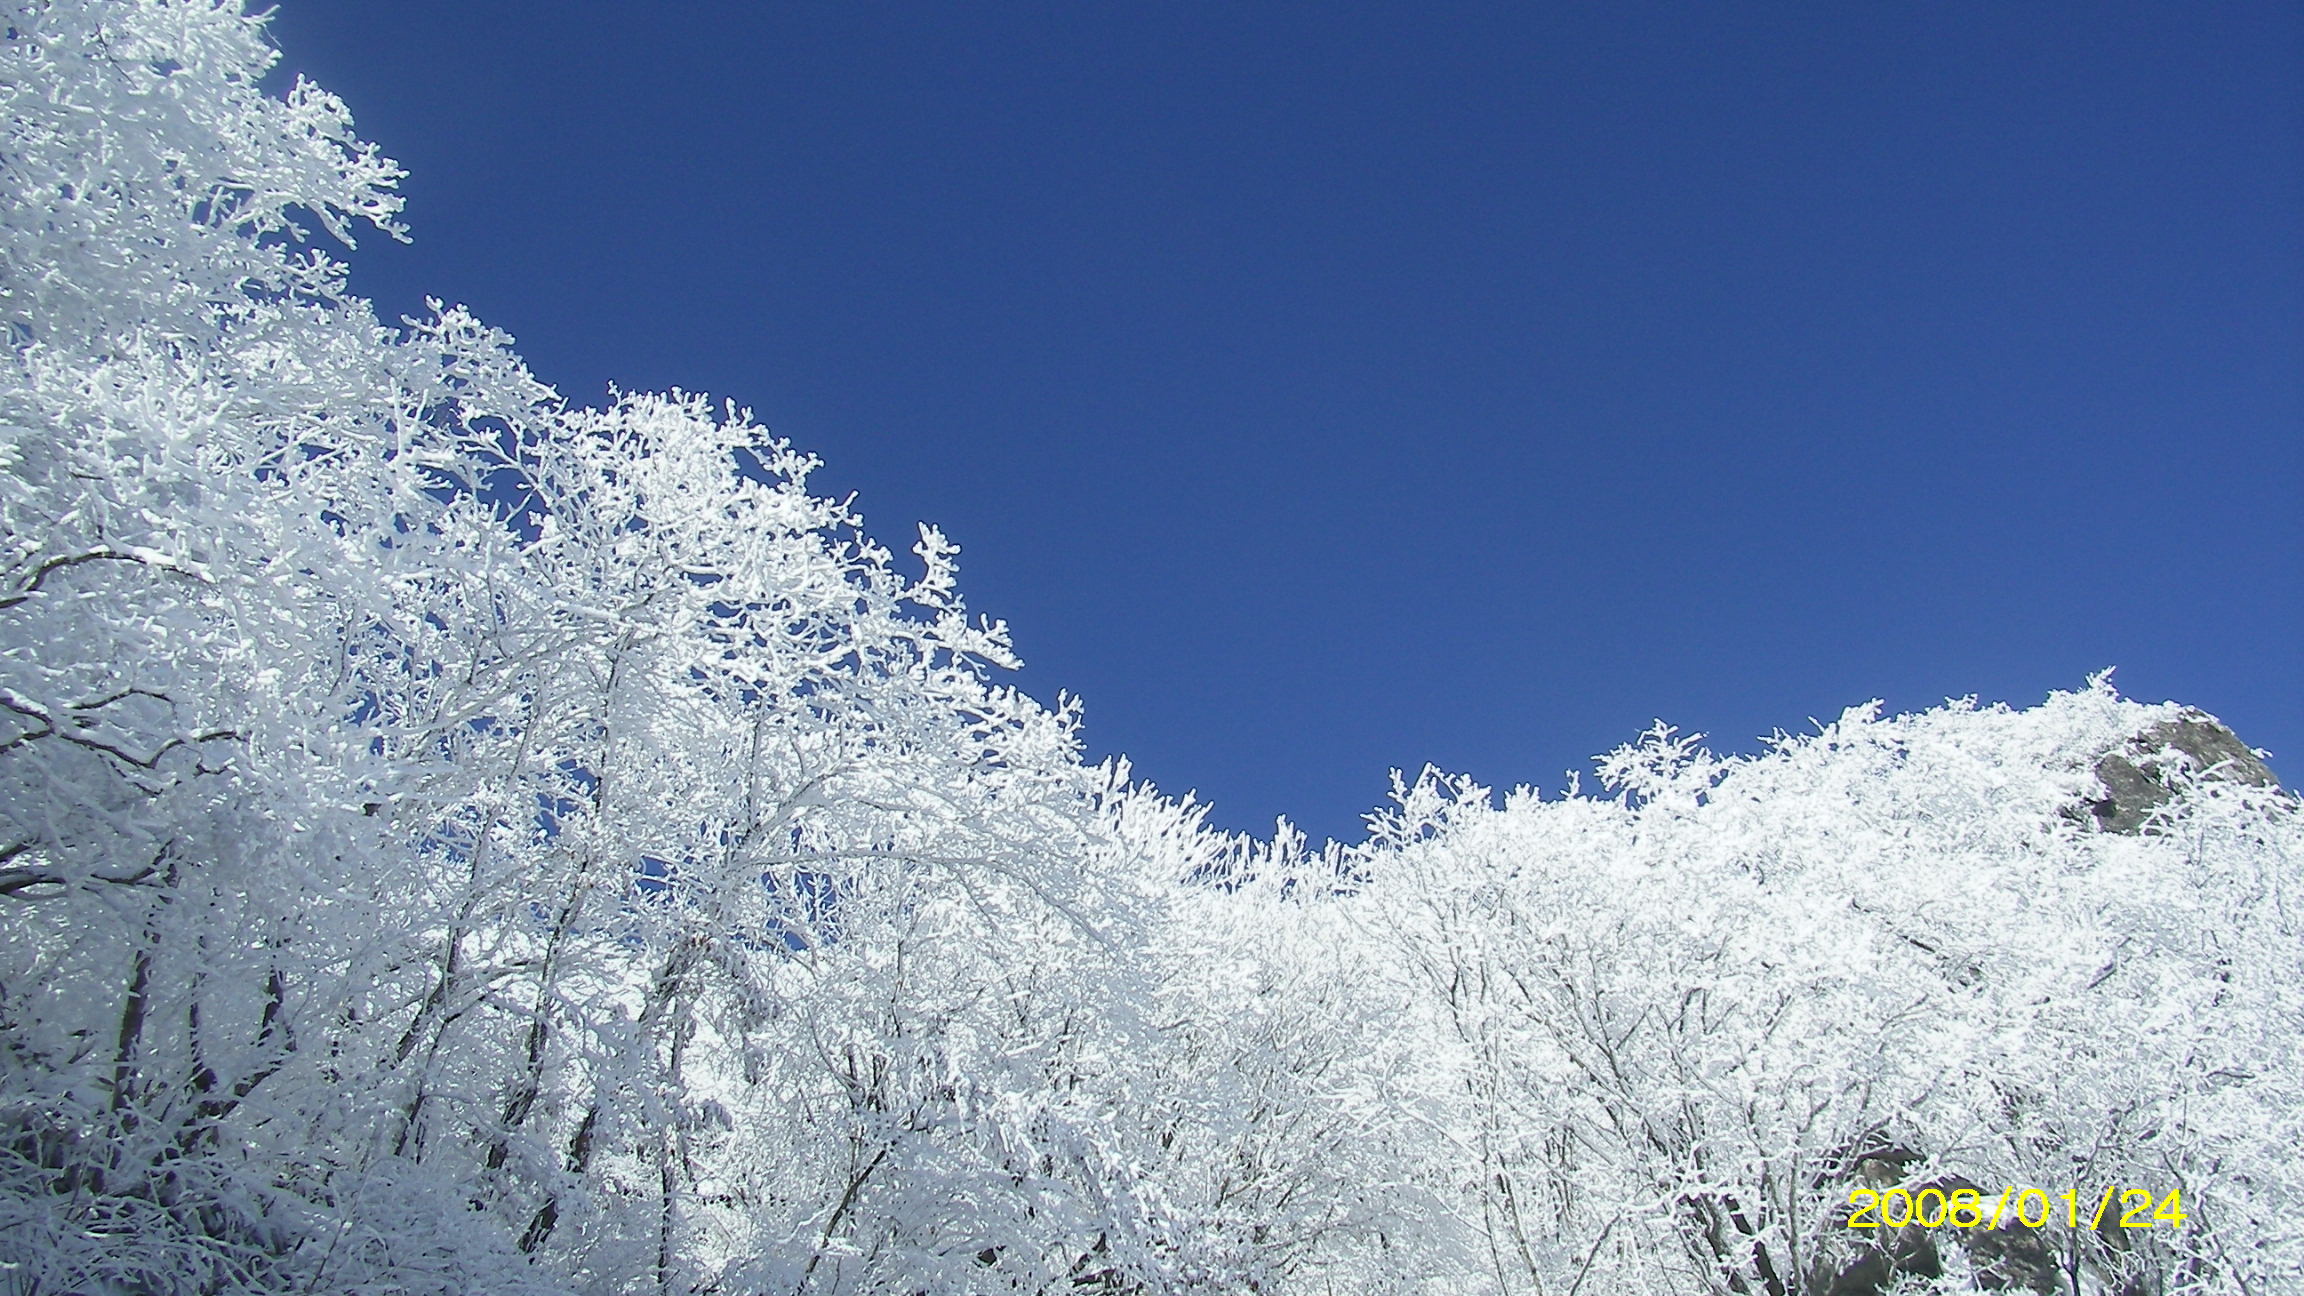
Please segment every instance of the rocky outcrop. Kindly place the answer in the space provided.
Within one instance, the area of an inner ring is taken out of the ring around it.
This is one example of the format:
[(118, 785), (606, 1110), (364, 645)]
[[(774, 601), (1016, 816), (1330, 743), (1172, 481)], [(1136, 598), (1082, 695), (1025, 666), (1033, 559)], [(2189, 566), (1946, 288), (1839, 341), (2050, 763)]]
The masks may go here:
[[(1806, 1291), (1817, 1296), (1883, 1296), (1904, 1279), (1936, 1279), (1945, 1273), (1945, 1247), (1962, 1248), (1977, 1291), (2054, 1295), (2063, 1271), (2045, 1233), (2008, 1218), (1994, 1227), (1927, 1227), (1917, 1223), (1862, 1232), (1839, 1230), (1809, 1276)], [(1958, 1174), (1909, 1179), (1906, 1173), (1925, 1159), (1909, 1148), (1883, 1142), (1848, 1157), (1849, 1185), (1877, 1189), (1900, 1188), (1913, 1196), (1932, 1189), (1946, 1197), (1966, 1189), (1988, 1203), (1993, 1199), (1976, 1183)], [(1849, 1211), (1844, 1207), (1837, 1218), (1845, 1224)]]
[(2149, 832), (2155, 814), (2178, 795), (2175, 775), (2179, 766), (2193, 776), (2277, 789), (2280, 785), (2259, 755), (2212, 715), (2188, 707), (2178, 718), (2151, 726), (2097, 760), (2094, 770), (2102, 795), (2087, 802), (2086, 816), (2099, 830), (2131, 834)]

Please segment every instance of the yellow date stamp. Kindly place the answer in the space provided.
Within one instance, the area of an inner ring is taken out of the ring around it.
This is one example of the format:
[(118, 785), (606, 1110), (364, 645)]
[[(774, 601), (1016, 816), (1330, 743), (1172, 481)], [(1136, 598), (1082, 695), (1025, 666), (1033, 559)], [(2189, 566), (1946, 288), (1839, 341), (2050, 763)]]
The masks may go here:
[[(1853, 1208), (1845, 1225), (1850, 1229), (1922, 1227), (2000, 1228), (2005, 1221), (2040, 1229), (2061, 1213), (2068, 1228), (2099, 1229), (2109, 1220), (2118, 1228), (2182, 1227), (2186, 1219), (2179, 1188), (2157, 1197), (2148, 1190), (2107, 1185), (2100, 1197), (2084, 1198), (2075, 1189), (2054, 1195), (2041, 1188), (2006, 1187), (1995, 1201), (1974, 1188), (1852, 1189), (1848, 1199)], [(2062, 1213), (2052, 1209), (2059, 1202), (2067, 1208)]]

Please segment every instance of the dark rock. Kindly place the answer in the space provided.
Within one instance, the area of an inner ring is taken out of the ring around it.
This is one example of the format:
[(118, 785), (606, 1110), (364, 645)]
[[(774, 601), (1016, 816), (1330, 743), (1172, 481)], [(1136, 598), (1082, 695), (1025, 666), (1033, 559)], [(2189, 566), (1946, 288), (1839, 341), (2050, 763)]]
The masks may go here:
[[(1901, 1278), (1935, 1278), (1944, 1274), (1943, 1257), (1935, 1230), (1916, 1223), (1897, 1228), (1885, 1227), (1860, 1233), (1837, 1227), (1809, 1277), (1807, 1290), (1819, 1296), (1881, 1296)], [(1880, 1190), (1902, 1181), (1905, 1169), (1924, 1160), (1921, 1154), (1900, 1145), (1877, 1142), (1844, 1156), (1841, 1163), (1854, 1172), (1854, 1180)], [(1966, 1180), (1955, 1177), (1905, 1185), (1912, 1193), (1933, 1187), (1947, 1194), (1961, 1187), (1974, 1187)], [(1844, 1226), (1851, 1209), (1843, 1205), (1834, 1219)]]
[(1844, 1261), (1832, 1272), (1822, 1274), (1810, 1287), (1822, 1296), (1876, 1296), (1887, 1289), (1894, 1277), (1893, 1265), (1887, 1253), (1878, 1247), (1865, 1247), (1853, 1257)]
[(2280, 785), (2263, 761), (2227, 727), (2205, 712), (2187, 708), (2177, 719), (2156, 724), (2098, 759), (2094, 771), (2103, 795), (2090, 801), (2087, 812), (2102, 831), (2136, 834), (2146, 831), (2154, 814), (2177, 795), (2167, 769), (2173, 756), (2198, 776), (2273, 789)]
[[(1948, 1224), (1935, 1230), (1918, 1224), (1856, 1233), (1836, 1228), (1809, 1278), (1807, 1290), (1817, 1296), (1884, 1296), (1900, 1279), (1939, 1277), (1944, 1271), (1942, 1246), (1955, 1246), (1965, 1251), (1977, 1291), (2021, 1293), (2052, 1296), (2062, 1288), (2063, 1268), (2045, 1233), (2007, 1218), (1997, 1227), (1962, 1228)], [(1880, 1189), (1901, 1179), (1903, 1170), (1924, 1160), (1907, 1147), (1876, 1143), (1843, 1159), (1855, 1179)], [(1995, 1199), (1974, 1182), (1960, 1175), (1944, 1175), (1898, 1185), (1915, 1196), (1933, 1188), (1948, 1197), (1963, 1190), (1974, 1192), (1988, 1208)], [(1845, 1224), (1849, 1208), (1840, 1208), (1835, 1223)]]
[(1991, 1291), (2027, 1291), (2050, 1296), (2056, 1291), (2062, 1267), (2039, 1231), (2013, 1221), (2004, 1221), (1999, 1227), (1965, 1232), (1962, 1236), (1979, 1290)]
[(1881, 1296), (1902, 1277), (1935, 1278), (1943, 1274), (1942, 1255), (1931, 1231), (1914, 1225), (1899, 1229), (1883, 1229), (1874, 1237), (1836, 1247), (1820, 1263), (1810, 1281), (1809, 1290), (1821, 1296)]

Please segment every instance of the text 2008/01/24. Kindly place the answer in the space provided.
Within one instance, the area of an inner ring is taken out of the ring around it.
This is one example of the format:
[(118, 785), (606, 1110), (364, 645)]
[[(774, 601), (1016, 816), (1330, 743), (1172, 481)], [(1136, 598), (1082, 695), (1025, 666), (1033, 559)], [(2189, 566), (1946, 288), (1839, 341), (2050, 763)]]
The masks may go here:
[(2004, 1188), (1997, 1200), (1988, 1200), (1976, 1189), (1853, 1189), (1848, 1198), (1854, 1208), (1846, 1223), (1850, 1229), (1920, 1227), (1995, 1228), (2010, 1220), (2031, 1228), (2043, 1227), (2054, 1217), (2053, 1205), (2064, 1203), (2067, 1227), (2103, 1227), (2117, 1197), (2119, 1209), (2111, 1221), (2121, 1228), (2181, 1227), (2186, 1222), (2179, 1190), (2171, 1189), (2163, 1198), (2143, 1189), (2121, 1189), (2111, 1184), (2092, 1205), (2074, 1189), (2053, 1195), (2041, 1188)]

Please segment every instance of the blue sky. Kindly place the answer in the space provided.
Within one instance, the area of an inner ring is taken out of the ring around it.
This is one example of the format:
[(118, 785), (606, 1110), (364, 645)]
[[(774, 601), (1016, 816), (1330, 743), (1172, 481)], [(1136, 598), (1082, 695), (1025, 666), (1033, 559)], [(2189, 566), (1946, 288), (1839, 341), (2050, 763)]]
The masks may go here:
[(282, 0), (273, 26), (286, 62), (347, 98), (364, 134), (406, 165), (412, 246), (363, 245), (354, 280), (391, 318), (438, 294), (513, 333), (538, 374), (575, 400), (674, 386), (732, 397), (826, 463), (818, 488), (857, 496), (874, 533), (900, 549), (923, 518), (958, 541), (967, 598), (1015, 628), (1030, 692), (1085, 696), (1091, 754), (1123, 752), (1166, 791), (1199, 790), (1221, 825), (1265, 831), (1283, 813), (1313, 833), (1352, 838), (1396, 765), (1546, 787), (1661, 716), (1729, 751), (1877, 696), (1903, 710), (1966, 694), (2026, 704), (2110, 664), (2130, 696), (2190, 701), (2223, 715), (2293, 784), (2304, 776), (2304, 15), (2295, 3), (925, 4)]

